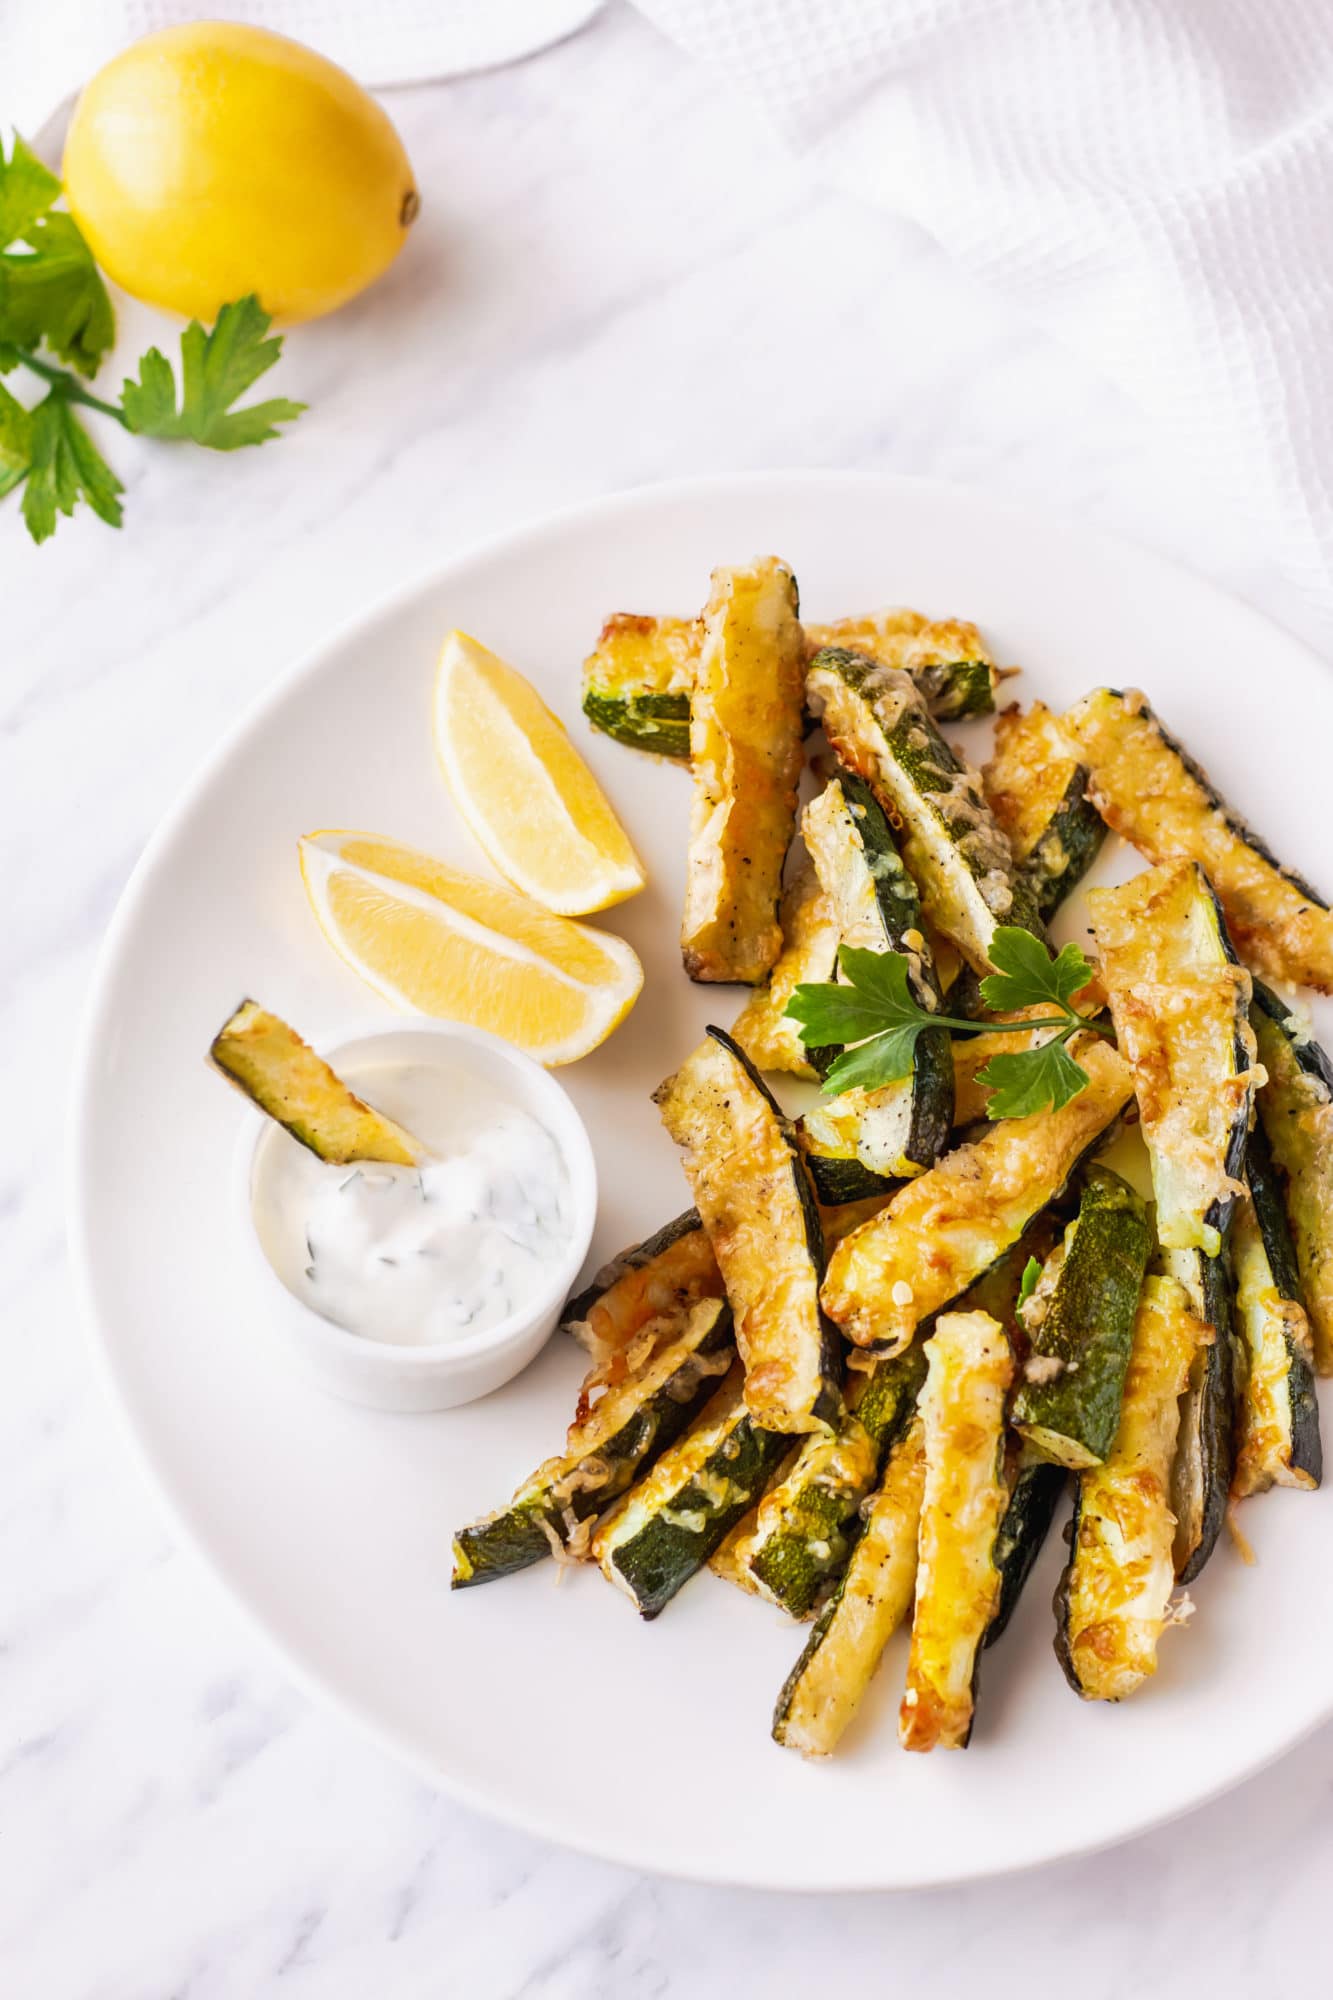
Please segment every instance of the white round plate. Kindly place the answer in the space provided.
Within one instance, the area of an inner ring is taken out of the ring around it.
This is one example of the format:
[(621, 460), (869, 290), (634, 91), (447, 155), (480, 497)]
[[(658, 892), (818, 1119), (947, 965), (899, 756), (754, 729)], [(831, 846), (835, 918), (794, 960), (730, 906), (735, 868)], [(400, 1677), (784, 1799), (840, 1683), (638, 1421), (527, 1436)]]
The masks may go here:
[(605, 1048), (561, 1074), (593, 1132), (604, 1195), (593, 1264), (687, 1206), (687, 1189), (648, 1094), (713, 1019), (730, 1023), (742, 995), (688, 984), (676, 951), (690, 779), (591, 732), (578, 713), (580, 662), (611, 610), (691, 611), (704, 600), (710, 568), (775, 551), (794, 564), (812, 620), (902, 603), (978, 620), (1000, 658), (1025, 669), (1013, 691), (1060, 707), (1098, 683), (1140, 686), (1281, 854), (1317, 881), (1333, 882), (1333, 821), (1311, 809), (1326, 789), (1333, 681), (1315, 658), (1248, 609), (1150, 556), (974, 492), (858, 476), (794, 474), (671, 486), (601, 503), (512, 535), (446, 567), (306, 662), (223, 745), (145, 853), (107, 940), (77, 1077), (74, 1254), (113, 1389), (176, 1520), (309, 1686), (334, 1699), (407, 1763), (467, 1803), (539, 1835), (648, 1870), (780, 1890), (928, 1885), (998, 1873), (1108, 1843), (1194, 1805), (1267, 1762), (1333, 1710), (1333, 1494), (1273, 1493), (1243, 1509), (1257, 1568), (1222, 1546), (1194, 1590), (1197, 1616), (1165, 1641), (1158, 1680), (1121, 1708), (1079, 1703), (1052, 1656), (1050, 1598), (1061, 1552), (1054, 1534), (1005, 1641), (984, 1657), (976, 1732), (966, 1755), (905, 1756), (895, 1741), (904, 1642), (891, 1649), (840, 1755), (813, 1766), (771, 1743), (770, 1709), (804, 1633), (706, 1573), (649, 1626), (596, 1574), (542, 1566), (489, 1587), (450, 1595), (450, 1529), (497, 1504), (563, 1437), (582, 1360), (559, 1335), (526, 1375), (480, 1404), (432, 1416), (380, 1416), (322, 1397), (289, 1366), (251, 1259), (238, 1254), (228, 1180), (241, 1106), (203, 1064), (210, 1035), (244, 992), (263, 999), (313, 1039), (384, 1010), (323, 943), (301, 889), (294, 842), (302, 831), (329, 825), (375, 829), (484, 870), (445, 793), (430, 746), (430, 691), (441, 636), (459, 624), (519, 666), (563, 717), (626, 819), (650, 872), (647, 892), (600, 920), (632, 940), (648, 972), (639, 1006)]

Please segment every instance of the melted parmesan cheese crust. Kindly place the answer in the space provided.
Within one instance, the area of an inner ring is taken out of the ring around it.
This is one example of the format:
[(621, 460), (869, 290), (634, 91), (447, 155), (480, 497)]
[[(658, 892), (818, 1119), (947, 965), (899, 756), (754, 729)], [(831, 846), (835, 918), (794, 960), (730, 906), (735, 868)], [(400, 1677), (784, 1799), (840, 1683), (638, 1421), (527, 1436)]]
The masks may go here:
[(1132, 1094), (1131, 1072), (1114, 1048), (1098, 1036), (1077, 1037), (1069, 1046), (1090, 1077), (1086, 1089), (1057, 1112), (1045, 1111), (996, 1124), (974, 1143), (961, 1146), (898, 1192), (881, 1213), (842, 1240), (832, 1254), (822, 1294), (825, 1310), (852, 1341), (897, 1352), (907, 1345), (920, 1321), (955, 1299), (1017, 1240), (1027, 1222), (1054, 1197), (1091, 1143), (1113, 1120)]
[(914, 674), (927, 667), (966, 662), (992, 663), (992, 658), (975, 623), (954, 619), (933, 622), (920, 613), (906, 608), (897, 608), (861, 617), (848, 617), (827, 625), (806, 627), (811, 655), (825, 646), (839, 646), (865, 654), (879, 663)]
[(1078, 1526), (1065, 1582), (1068, 1657), (1075, 1684), (1085, 1699), (1120, 1700), (1155, 1672), (1158, 1640), (1166, 1625), (1175, 1576), (1172, 1548), (1176, 1522), (1168, 1501), (1170, 1470), (1177, 1440), (1180, 1395), (1184, 1392), (1196, 1346), (1212, 1336), (1189, 1312), (1185, 1291), (1175, 1280), (1150, 1276), (1145, 1282), (1136, 1321), (1116, 1443), (1104, 1464), (1080, 1475)]
[(819, 1270), (807, 1238), (799, 1177), (805, 1171), (774, 1109), (734, 1057), (710, 1036), (657, 1094), (663, 1122), (678, 1146), (732, 1306), (738, 1346), (746, 1366), (746, 1401), (757, 1423), (772, 1431), (799, 1432), (823, 1428), (811, 1412), (821, 1396), (824, 1331), (818, 1301)]
[(1085, 698), (1060, 719), (1060, 729), (1090, 767), (1093, 800), (1107, 822), (1154, 862), (1189, 859), (1201, 864), (1215, 888), (1238, 946), (1264, 974), (1333, 993), (1333, 911), (1305, 884), (1285, 872), (1254, 844), (1242, 822), (1208, 791), (1164, 733), (1141, 695), (1101, 689)]
[(1246, 1366), (1238, 1416), (1236, 1462), (1231, 1491), (1239, 1498), (1265, 1490), (1276, 1484), (1310, 1490), (1317, 1484), (1310, 1472), (1294, 1467), (1290, 1375), (1291, 1350), (1301, 1353), (1314, 1366), (1309, 1323), (1302, 1304), (1282, 1297), (1275, 1282), (1252, 1201), (1248, 1197), (1237, 1205), (1232, 1225), (1231, 1250), (1236, 1292), (1236, 1320), (1246, 1344)]
[(786, 1007), (798, 983), (824, 983), (835, 978), (840, 931), (836, 912), (822, 889), (809, 858), (804, 858), (784, 890), (781, 911), (783, 949), (765, 986), (755, 992), (745, 1004), (731, 1032), (738, 1044), (759, 1069), (780, 1071), (815, 1079), (817, 1074), (808, 1059), (795, 1021), (784, 1016)]
[[(1167, 1248), (1198, 1248), (1215, 1257), (1222, 1239), (1208, 1212), (1244, 1189), (1228, 1170), (1239, 1132), (1247, 1131), (1255, 1087), (1264, 1077), (1255, 1066), (1256, 1042), (1249, 1024), (1250, 974), (1227, 958), (1207, 884), (1196, 862), (1165, 863), (1114, 889), (1089, 891), (1088, 899), (1104, 982), (1120, 1048), (1131, 1065), (1144, 1135), (1150, 1149), (1160, 1243)], [(1237, 1043), (1244, 1045), (1247, 1062), (1237, 1066)]]
[[(839, 1520), (821, 1519), (830, 1513), (846, 1518), (874, 1485), (878, 1467), (878, 1450), (862, 1424), (853, 1416), (847, 1416), (834, 1432), (808, 1437), (786, 1476), (770, 1488), (760, 1503), (748, 1536), (736, 1551), (736, 1560), (750, 1572), (750, 1587), (780, 1606), (782, 1601), (751, 1569), (754, 1559), (771, 1542), (780, 1537), (798, 1537), (808, 1545), (843, 1531)], [(825, 1546), (821, 1557), (826, 1563), (833, 1553)]]
[(609, 1264), (600, 1281), (605, 1287), (582, 1321), (565, 1321), (565, 1327), (604, 1368), (603, 1379), (612, 1384), (621, 1377), (613, 1365), (652, 1323), (677, 1320), (682, 1312), (700, 1299), (721, 1297), (723, 1293), (722, 1279), (705, 1229), (692, 1227), (647, 1263)]
[(584, 686), (615, 695), (625, 692), (635, 695), (689, 692), (694, 683), (701, 637), (699, 620), (620, 613), (607, 617), (595, 648), (584, 662)]
[(917, 1571), (918, 1530), (926, 1468), (923, 1428), (917, 1417), (890, 1455), (881, 1486), (869, 1505), (864, 1529), (853, 1550), (836, 1603), (826, 1615), (828, 1621), (803, 1664), (784, 1715), (780, 1713), (774, 1732), (779, 1741), (809, 1757), (831, 1755), (851, 1720), (889, 1640), (911, 1607)]
[(971, 1730), (976, 1653), (998, 1605), (1001, 1578), (993, 1560), (994, 1542), (1009, 1499), (1004, 1467), (1004, 1405), (1013, 1374), (1012, 1353), (1001, 1326), (983, 1312), (944, 1314), (927, 1345), (928, 1371), (920, 1402), (926, 1465), (921, 1511), (916, 1606), (898, 1733), (904, 1749), (963, 1748)]
[(1000, 713), (995, 724), (995, 756), (981, 770), (986, 800), (1009, 841), (1016, 862), (1027, 860), (1080, 769), (1078, 761), (1070, 756), (1053, 714), (1040, 700), (1023, 713), (1016, 703)]
[(1259, 1054), (1269, 1078), (1258, 1099), (1259, 1112), (1275, 1160), (1285, 1180), (1287, 1212), (1313, 1334), (1317, 1369), (1321, 1375), (1333, 1375), (1333, 1102), (1320, 1080), (1301, 1069), (1281, 1028), (1256, 1009)]
[(745, 569), (714, 571), (691, 710), (691, 754), (694, 782), (682, 942), (685, 969), (694, 981), (758, 984), (778, 959), (783, 943), (778, 913), (784, 863), (794, 830), (802, 752), (805, 641), (797, 614), (796, 586), (790, 570), (773, 557)]

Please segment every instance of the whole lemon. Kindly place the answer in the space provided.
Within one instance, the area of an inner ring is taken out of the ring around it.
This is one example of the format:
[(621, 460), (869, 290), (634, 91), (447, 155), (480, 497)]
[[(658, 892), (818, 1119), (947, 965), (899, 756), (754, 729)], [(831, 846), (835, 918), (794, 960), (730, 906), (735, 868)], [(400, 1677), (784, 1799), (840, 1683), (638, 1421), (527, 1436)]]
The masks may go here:
[(410, 163), (392, 122), (380, 107), (345, 71), (293, 40), (253, 26), (208, 22), (170, 28), (144, 37), (97, 73), (78, 100), (66, 144), (62, 171), (69, 207), (103, 269), (131, 295), (160, 308), (211, 321), (224, 303), (254, 291), (274, 318), (294, 322), (331, 312), (375, 280), (397, 256), (419, 205)]

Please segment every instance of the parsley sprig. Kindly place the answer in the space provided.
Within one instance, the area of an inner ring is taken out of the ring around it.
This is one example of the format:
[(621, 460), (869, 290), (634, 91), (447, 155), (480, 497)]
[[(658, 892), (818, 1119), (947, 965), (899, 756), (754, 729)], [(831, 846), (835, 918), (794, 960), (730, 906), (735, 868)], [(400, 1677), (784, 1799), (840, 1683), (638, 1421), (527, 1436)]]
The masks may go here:
[(0, 145), (0, 376), (20, 366), (48, 385), (44, 397), (29, 409), (0, 381), (0, 497), (22, 486), (22, 515), (34, 541), (45, 541), (81, 501), (112, 527), (122, 524), (121, 484), (77, 412), (90, 409), (138, 435), (226, 450), (264, 443), (307, 407), (283, 397), (236, 409), (232, 406), (279, 358), (283, 341), (269, 335), (270, 319), (253, 294), (223, 306), (210, 332), (195, 320), (182, 335), (179, 386), (172, 365), (156, 346), (143, 356), (117, 403), (93, 395), (87, 387), (115, 339), (112, 302), (86, 242), (70, 214), (55, 209), (61, 184), (18, 135), (7, 160)]
[(990, 947), (994, 971), (980, 982), (981, 998), (989, 1008), (1006, 1011), (1048, 1004), (1050, 1013), (1015, 1022), (960, 1020), (922, 1007), (911, 990), (906, 955), (842, 947), (838, 953), (843, 982), (797, 985), (785, 1011), (798, 1023), (802, 1041), (809, 1047), (844, 1046), (823, 1081), (824, 1092), (837, 1093), (857, 1086), (871, 1090), (911, 1075), (917, 1039), (927, 1029), (940, 1027), (963, 1033), (1025, 1033), (1049, 1027), (1057, 1031), (1039, 1046), (992, 1057), (979, 1076), (992, 1092), (986, 1108), (990, 1119), (1021, 1117), (1046, 1106), (1058, 1109), (1085, 1089), (1089, 1077), (1065, 1046), (1076, 1031), (1090, 1028), (1107, 1035), (1111, 1030), (1084, 1017), (1070, 1004), (1092, 975), (1091, 964), (1077, 946), (1069, 943), (1054, 957), (1040, 939), (1015, 926), (998, 927)]

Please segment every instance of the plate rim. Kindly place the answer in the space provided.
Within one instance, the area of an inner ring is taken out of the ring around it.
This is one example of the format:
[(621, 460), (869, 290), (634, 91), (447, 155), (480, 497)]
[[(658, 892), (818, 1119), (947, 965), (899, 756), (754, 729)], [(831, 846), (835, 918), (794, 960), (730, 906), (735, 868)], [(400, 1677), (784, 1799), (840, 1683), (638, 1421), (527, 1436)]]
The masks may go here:
[(998, 511), (1031, 530), (1073, 534), (1109, 558), (1121, 555), (1189, 586), (1307, 655), (1322, 674), (1331, 670), (1305, 638), (1234, 591), (1152, 547), (1014, 494), (967, 482), (854, 469), (796, 467), (676, 477), (575, 501), (478, 538), (379, 594), (363, 612), (325, 631), (250, 702), (186, 776), (134, 863), (99, 945), (75, 1042), (66, 1117), (66, 1242), (79, 1322), (101, 1387), (134, 1460), (172, 1528), (281, 1669), (314, 1704), (329, 1707), (419, 1780), (492, 1822), (614, 1866), (671, 1880), (773, 1893), (811, 1895), (909, 1892), (995, 1880), (1102, 1853), (1201, 1810), (1283, 1760), (1333, 1717), (1333, 1685), (1322, 1707), (1279, 1746), (1265, 1745), (1196, 1795), (1092, 1838), (1052, 1841), (1039, 1851), (985, 1865), (896, 1873), (894, 1879), (852, 1869), (834, 1884), (735, 1868), (703, 1873), (568, 1832), (538, 1807), (526, 1811), (449, 1772), (368, 1706), (330, 1682), (320, 1668), (289, 1648), (251, 1601), (240, 1578), (191, 1519), (187, 1503), (160, 1466), (126, 1387), (94, 1274), (89, 1161), (92, 1075), (121, 946), (195, 802), (246, 739), (261, 732), (270, 714), (319, 671), (329, 652), (350, 645), (477, 563), (513, 552), (571, 525), (594, 528), (598, 520), (724, 494), (742, 499), (778, 488), (836, 489), (898, 496), (923, 494)]

